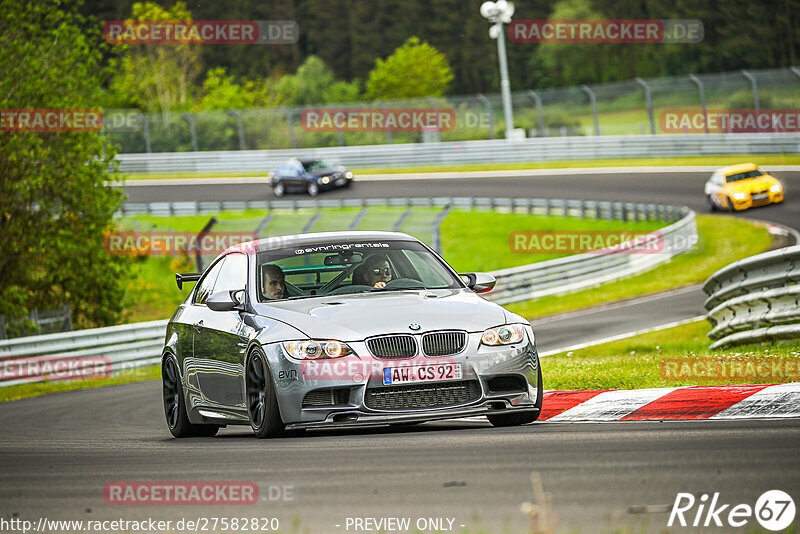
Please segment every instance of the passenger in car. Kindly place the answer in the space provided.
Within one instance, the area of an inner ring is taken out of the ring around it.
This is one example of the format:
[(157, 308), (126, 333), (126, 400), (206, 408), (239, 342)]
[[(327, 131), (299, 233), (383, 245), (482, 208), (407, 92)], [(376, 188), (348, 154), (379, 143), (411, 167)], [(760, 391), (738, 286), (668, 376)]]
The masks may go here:
[(372, 286), (376, 288), (382, 288), (386, 287), (386, 283), (392, 279), (392, 272), (388, 258), (385, 254), (374, 254), (369, 256), (354, 270), (353, 277), (353, 285), (365, 285)]
[(286, 291), (285, 276), (282, 269), (278, 266), (273, 264), (267, 264), (262, 266), (263, 284), (262, 291), (265, 298), (272, 300), (282, 299), (286, 297)]

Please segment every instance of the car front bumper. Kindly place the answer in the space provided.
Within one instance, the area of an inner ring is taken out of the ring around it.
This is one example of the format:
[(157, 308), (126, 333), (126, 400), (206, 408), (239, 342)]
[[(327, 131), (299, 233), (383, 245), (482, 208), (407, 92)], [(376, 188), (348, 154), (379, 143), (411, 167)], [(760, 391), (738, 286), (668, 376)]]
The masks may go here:
[[(539, 360), (531, 330), (528, 339), (515, 345), (495, 347), (480, 346), (480, 333), (469, 333), (466, 348), (459, 354), (443, 357), (416, 357), (412, 359), (395, 360), (376, 358), (368, 354), (365, 343), (349, 343), (357, 355), (333, 360), (299, 361), (286, 357), (279, 344), (269, 345), (267, 352), (272, 369), (281, 416), (289, 429), (391, 424), (517, 412), (538, 412)], [(394, 385), (383, 385), (383, 370), (388, 367), (436, 364), (444, 362), (460, 364), (462, 375), (459, 379)], [(389, 407), (376, 407), (376, 397), (386, 402), (377, 402)], [(313, 396), (315, 403), (308, 402)]]

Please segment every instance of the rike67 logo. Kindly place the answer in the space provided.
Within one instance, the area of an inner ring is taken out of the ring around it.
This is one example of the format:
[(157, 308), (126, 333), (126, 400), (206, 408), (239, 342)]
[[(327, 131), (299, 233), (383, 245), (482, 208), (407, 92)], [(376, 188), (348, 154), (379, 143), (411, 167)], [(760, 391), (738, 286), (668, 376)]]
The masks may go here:
[(672, 507), (668, 521), (667, 526), (698, 527), (743, 527), (751, 523), (753, 518), (765, 529), (772, 531), (780, 531), (787, 528), (794, 520), (796, 512), (795, 504), (791, 496), (780, 490), (769, 490), (762, 494), (757, 500), (753, 508), (748, 504), (740, 504), (734, 505), (720, 503), (720, 492), (715, 492), (709, 502), (709, 495), (704, 493), (697, 500), (692, 493), (678, 493)]

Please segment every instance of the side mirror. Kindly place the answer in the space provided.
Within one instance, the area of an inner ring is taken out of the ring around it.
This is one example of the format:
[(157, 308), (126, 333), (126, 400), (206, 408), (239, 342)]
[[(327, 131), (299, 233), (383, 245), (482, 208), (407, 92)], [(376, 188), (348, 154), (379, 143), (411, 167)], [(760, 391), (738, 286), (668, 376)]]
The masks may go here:
[(468, 287), (477, 293), (482, 293), (490, 291), (494, 288), (496, 281), (495, 277), (487, 273), (477, 272), (479, 273), (468, 273), (460, 274), (460, 276), (464, 281)]
[(238, 290), (234, 291), (222, 291), (214, 293), (206, 300), (205, 304), (213, 311), (231, 311), (238, 308), (240, 305), (239, 296), (242, 292), (242, 290)]

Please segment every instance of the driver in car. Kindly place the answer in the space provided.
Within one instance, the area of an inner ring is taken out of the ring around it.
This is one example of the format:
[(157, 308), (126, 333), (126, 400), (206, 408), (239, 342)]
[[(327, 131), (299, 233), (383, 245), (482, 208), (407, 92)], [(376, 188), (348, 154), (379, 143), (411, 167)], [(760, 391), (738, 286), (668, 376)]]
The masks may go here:
[(267, 264), (262, 267), (263, 282), (262, 289), (264, 297), (271, 300), (283, 299), (286, 295), (285, 275), (279, 266), (272, 264)]
[(353, 284), (364, 285), (368, 285), (377, 288), (385, 288), (387, 283), (392, 279), (392, 271), (387, 256), (383, 254), (375, 254), (368, 257), (355, 271), (353, 277)]

